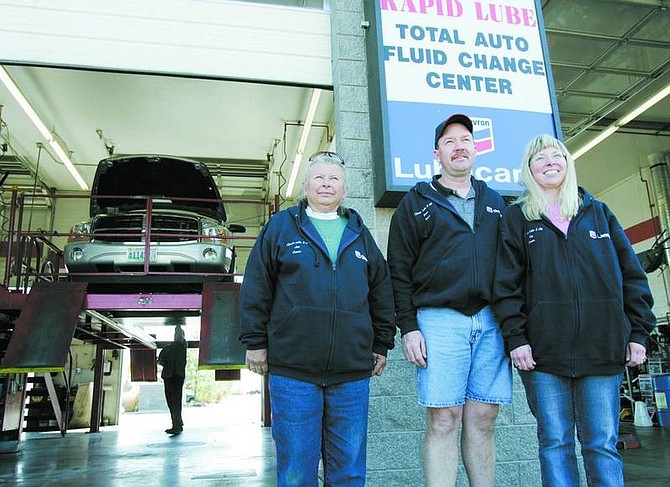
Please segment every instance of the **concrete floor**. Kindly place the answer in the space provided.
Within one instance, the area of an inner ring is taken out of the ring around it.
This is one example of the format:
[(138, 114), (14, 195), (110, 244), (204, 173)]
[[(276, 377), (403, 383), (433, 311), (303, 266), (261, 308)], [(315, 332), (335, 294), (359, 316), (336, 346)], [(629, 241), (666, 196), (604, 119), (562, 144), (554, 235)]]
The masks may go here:
[(202, 407), (185, 407), (183, 412), (185, 432), (178, 436), (170, 436), (163, 431), (171, 425), (168, 412), (150, 413), (126, 413), (121, 415), (119, 426), (102, 427), (100, 433), (89, 434), (87, 429), (71, 430), (63, 437), (58, 432), (40, 433), (26, 433), (19, 452), (0, 454), (0, 484), (25, 487), (67, 487), (188, 486), (272, 486), (276, 484), (274, 447), (272, 442), (270, 429), (260, 426), (260, 394), (232, 396), (220, 404)]
[(632, 433), (640, 444), (640, 448), (620, 451), (624, 460), (625, 487), (668, 487), (670, 483), (670, 429), (658, 427), (635, 427), (630, 423), (622, 423), (620, 427), (620, 433)]
[[(19, 452), (0, 454), (0, 484), (25, 487), (92, 486), (98, 487), (155, 486), (274, 486), (276, 482), (274, 468), (275, 456), (270, 430), (260, 426), (260, 395), (233, 395), (220, 405), (184, 408), (185, 430), (181, 436), (170, 437), (162, 431), (169, 426), (167, 413), (127, 413), (122, 415), (119, 426), (101, 428), (101, 433), (88, 434), (86, 429), (69, 431), (64, 438), (58, 433), (26, 433)], [(625, 463), (626, 487), (667, 487), (670, 483), (670, 428), (635, 428), (631, 423), (623, 423), (622, 432), (632, 432), (641, 445), (639, 449), (621, 450)]]

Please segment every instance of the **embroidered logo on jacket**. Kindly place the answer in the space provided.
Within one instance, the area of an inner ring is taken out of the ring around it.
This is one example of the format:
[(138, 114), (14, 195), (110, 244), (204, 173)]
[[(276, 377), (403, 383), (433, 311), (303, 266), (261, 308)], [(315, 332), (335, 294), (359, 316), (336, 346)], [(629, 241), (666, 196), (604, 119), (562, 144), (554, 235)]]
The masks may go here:
[(303, 240), (300, 240), (296, 241), (287, 242), (284, 246), (291, 248), (290, 250), (292, 254), (297, 254), (302, 253), (302, 246), (304, 245), (308, 245), (308, 242), (307, 242)]
[(593, 239), (611, 238), (610, 234), (606, 232), (601, 234), (599, 234), (595, 231), (591, 230), (589, 232), (589, 236)]
[(527, 244), (531, 244), (536, 242), (536, 233), (544, 230), (544, 226), (540, 225), (530, 229), (526, 232)]
[(355, 257), (362, 260), (366, 262), (368, 262), (368, 260), (366, 256), (362, 254), (359, 250), (356, 250), (355, 253)]
[(424, 220), (427, 221), (431, 218), (431, 213), (430, 215), (429, 207), (433, 206), (433, 202), (428, 202), (424, 207), (419, 210), (414, 212), (414, 216), (419, 216), (419, 215), (423, 216)]
[(493, 208), (487, 205), (486, 208), (485, 206), (487, 212), (492, 214), (496, 214), (501, 218), (502, 218), (502, 214), (500, 210), (496, 208)]

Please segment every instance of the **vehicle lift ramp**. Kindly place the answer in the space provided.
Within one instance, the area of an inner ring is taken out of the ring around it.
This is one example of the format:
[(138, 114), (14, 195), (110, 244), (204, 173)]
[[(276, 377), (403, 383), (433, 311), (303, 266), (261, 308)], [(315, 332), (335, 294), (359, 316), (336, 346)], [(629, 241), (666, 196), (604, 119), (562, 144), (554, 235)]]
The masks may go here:
[[(27, 295), (10, 293), (4, 288), (0, 289), (0, 308), (21, 310), (0, 368), (0, 373), (21, 373), (32, 372), (44, 374), (50, 392), (55, 413), (61, 433), (65, 434), (67, 426), (59, 407), (50, 373), (63, 371), (71, 344), (76, 331), (80, 312), (85, 309), (104, 318), (98, 311), (129, 311), (157, 313), (184, 310), (201, 310), (201, 329), (199, 363), (199, 369), (214, 369), (218, 379), (228, 380), (239, 378), (240, 369), (245, 366), (245, 349), (238, 340), (240, 330), (238, 306), (240, 285), (236, 283), (205, 283), (201, 294), (87, 294), (87, 282), (51, 282), (37, 281)], [(99, 431), (102, 408), (103, 353), (105, 347), (97, 345), (93, 399), (90, 428), (91, 432)], [(156, 350), (156, 344), (151, 337), (133, 336), (135, 343), (140, 343), (146, 351)], [(264, 396), (263, 423), (269, 424), (269, 400)], [(126, 335), (132, 335), (127, 330), (123, 330)]]
[[(45, 282), (37, 282), (26, 297), (18, 317), (14, 324), (14, 328), (0, 367), (0, 373), (9, 374), (16, 374), (33, 372), (43, 374), (59, 429), (64, 434), (66, 424), (57, 397), (53, 381), (50, 373), (63, 371), (78, 321), (78, 316), (83, 306), (87, 283), (62, 282), (51, 283)], [(3, 302), (8, 297), (5, 290), (3, 294)]]

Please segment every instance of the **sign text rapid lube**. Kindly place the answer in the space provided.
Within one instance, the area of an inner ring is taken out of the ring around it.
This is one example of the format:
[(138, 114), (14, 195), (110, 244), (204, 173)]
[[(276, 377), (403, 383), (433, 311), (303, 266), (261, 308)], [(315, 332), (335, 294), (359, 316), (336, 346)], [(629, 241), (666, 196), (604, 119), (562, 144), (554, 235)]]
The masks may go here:
[(383, 171), (386, 185), (377, 185), (377, 203), (383, 206), (393, 205), (404, 192), (420, 180), (427, 180), (439, 172), (440, 166), (433, 156), (434, 127), (452, 113), (465, 113), (473, 119), (477, 154), (474, 175), (505, 195), (519, 192), (519, 163), (526, 141), (540, 133), (557, 134), (558, 125), (548, 60), (545, 55), (540, 9), (534, 0), (502, 0), (494, 2), (457, 0), (373, 0), (367, 16), (377, 22), (370, 31), (368, 57), (373, 57), (370, 84), (379, 83), (378, 91), (371, 90), (370, 104), (379, 103), (375, 111), (381, 115), (381, 130), (372, 130), (378, 174)]

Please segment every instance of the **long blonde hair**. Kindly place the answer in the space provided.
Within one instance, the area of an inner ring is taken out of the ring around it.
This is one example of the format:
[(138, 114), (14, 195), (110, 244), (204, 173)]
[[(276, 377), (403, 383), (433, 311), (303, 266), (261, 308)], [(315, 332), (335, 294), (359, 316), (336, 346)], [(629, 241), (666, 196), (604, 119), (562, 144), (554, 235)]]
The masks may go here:
[(577, 214), (579, 207), (579, 193), (574, 159), (561, 141), (548, 134), (543, 134), (535, 137), (526, 146), (521, 164), (521, 180), (526, 190), (516, 201), (521, 207), (523, 213), (528, 220), (535, 220), (540, 219), (542, 215), (547, 213), (548, 203), (541, 188), (533, 176), (530, 167), (532, 158), (539, 152), (548, 148), (557, 148), (566, 159), (566, 176), (559, 190), (558, 199), (560, 216), (569, 220)]

